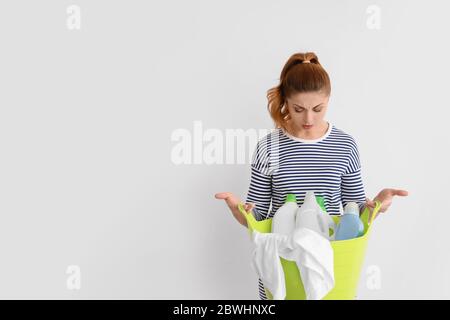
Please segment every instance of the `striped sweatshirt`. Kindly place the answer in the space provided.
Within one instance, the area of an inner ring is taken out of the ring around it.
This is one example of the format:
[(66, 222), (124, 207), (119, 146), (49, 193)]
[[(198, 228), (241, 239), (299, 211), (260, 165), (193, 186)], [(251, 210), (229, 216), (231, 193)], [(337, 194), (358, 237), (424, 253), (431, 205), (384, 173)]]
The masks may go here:
[[(273, 217), (278, 208), (283, 205), (287, 194), (291, 193), (296, 195), (298, 206), (302, 204), (307, 191), (314, 191), (315, 195), (323, 195), (325, 207), (329, 215), (340, 215), (348, 202), (358, 202), (361, 211), (364, 206), (365, 200), (365, 193), (361, 175), (361, 167), (358, 149), (355, 139), (350, 135), (337, 128), (328, 121), (328, 130), (323, 136), (315, 140), (303, 139), (291, 135), (282, 128), (276, 129), (258, 141), (252, 158), (251, 169), (251, 178), (246, 201), (256, 204), (253, 213), (258, 221)], [(259, 279), (259, 297), (263, 300), (267, 299), (261, 279)]]

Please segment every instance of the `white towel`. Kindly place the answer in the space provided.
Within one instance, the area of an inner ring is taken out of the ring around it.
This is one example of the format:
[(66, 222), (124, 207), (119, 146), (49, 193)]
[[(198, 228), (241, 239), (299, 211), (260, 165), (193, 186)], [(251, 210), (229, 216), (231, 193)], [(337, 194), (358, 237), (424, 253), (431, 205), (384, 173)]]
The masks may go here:
[(252, 239), (255, 246), (252, 257), (252, 266), (262, 281), (264, 285), (272, 294), (274, 300), (280, 300), (285, 298), (286, 292), (284, 274), (280, 260), (280, 256), (287, 260), (295, 261), (299, 270), (307, 299), (312, 300), (322, 299), (335, 285), (334, 276), (334, 270), (333, 251), (329, 240), (312, 230), (304, 228), (297, 228), (292, 235), (288, 236), (274, 233), (260, 233), (254, 230), (252, 234)]
[(252, 239), (255, 246), (252, 256), (252, 267), (261, 279), (264, 285), (272, 294), (274, 300), (281, 300), (285, 298), (286, 292), (284, 274), (278, 252), (279, 252), (279, 248), (284, 248), (288, 242), (288, 236), (276, 233), (260, 233), (257, 231), (252, 231)]

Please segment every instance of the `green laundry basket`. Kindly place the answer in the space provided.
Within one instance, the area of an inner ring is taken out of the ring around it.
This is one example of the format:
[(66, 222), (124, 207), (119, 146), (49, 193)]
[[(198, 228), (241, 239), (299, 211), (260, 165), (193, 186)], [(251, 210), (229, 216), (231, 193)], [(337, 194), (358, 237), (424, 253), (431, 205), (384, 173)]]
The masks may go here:
[[(335, 287), (322, 299), (327, 300), (351, 300), (355, 298), (360, 275), (364, 260), (368, 240), (373, 220), (382, 205), (379, 201), (375, 201), (375, 206), (369, 222), (369, 209), (366, 207), (361, 216), (364, 226), (364, 234), (360, 237), (347, 240), (331, 241), (334, 255), (334, 267)], [(299, 272), (295, 261), (286, 260), (280, 257), (281, 263), (284, 271), (286, 290), (286, 300), (305, 300), (306, 296)], [(242, 203), (237, 206), (246, 219), (250, 236), (254, 230), (263, 233), (270, 233), (272, 225), (272, 218), (260, 221), (256, 220), (251, 212), (246, 212)], [(274, 298), (267, 288), (265, 288), (266, 296), (271, 300)], [(324, 211), (323, 199), (316, 197), (317, 200)], [(335, 223), (339, 223), (340, 216), (332, 216)]]

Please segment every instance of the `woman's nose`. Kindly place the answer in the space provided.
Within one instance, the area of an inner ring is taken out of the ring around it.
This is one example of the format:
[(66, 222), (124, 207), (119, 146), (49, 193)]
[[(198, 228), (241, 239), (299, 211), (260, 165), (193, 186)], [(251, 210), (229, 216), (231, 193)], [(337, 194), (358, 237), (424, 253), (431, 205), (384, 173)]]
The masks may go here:
[(313, 124), (313, 116), (311, 112), (307, 111), (305, 119), (305, 124)]

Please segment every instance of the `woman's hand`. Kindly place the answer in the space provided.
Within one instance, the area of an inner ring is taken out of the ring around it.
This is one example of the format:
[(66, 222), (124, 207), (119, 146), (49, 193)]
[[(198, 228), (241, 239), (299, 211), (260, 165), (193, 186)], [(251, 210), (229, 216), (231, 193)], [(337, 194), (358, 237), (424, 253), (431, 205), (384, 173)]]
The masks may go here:
[[(221, 199), (225, 200), (226, 203), (230, 209), (232, 213), (238, 222), (245, 226), (247, 226), (246, 220), (240, 212), (238, 208), (238, 204), (242, 203), (240, 199), (233, 194), (229, 192), (223, 192), (215, 194), (215, 198), (217, 199)], [(245, 211), (249, 212), (250, 211), (255, 207), (255, 203), (246, 203), (244, 206)]]
[(370, 198), (366, 198), (366, 206), (372, 209), (375, 207), (375, 202), (376, 200), (381, 202), (381, 206), (375, 218), (377, 217), (379, 213), (383, 213), (387, 211), (387, 210), (390, 206), (395, 195), (396, 196), (408, 196), (408, 191), (404, 190), (396, 189), (386, 188), (381, 191), (378, 194), (373, 200), (368, 199)]

